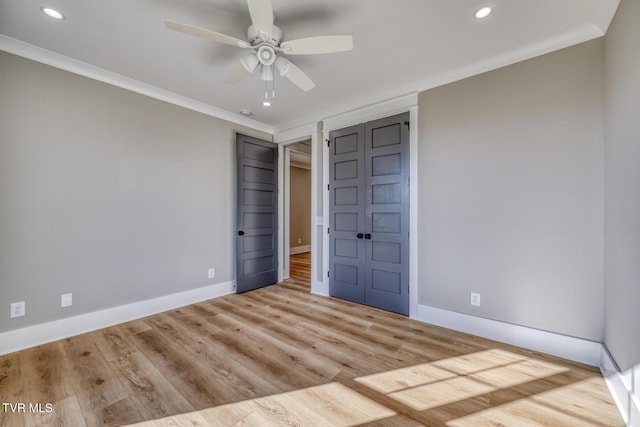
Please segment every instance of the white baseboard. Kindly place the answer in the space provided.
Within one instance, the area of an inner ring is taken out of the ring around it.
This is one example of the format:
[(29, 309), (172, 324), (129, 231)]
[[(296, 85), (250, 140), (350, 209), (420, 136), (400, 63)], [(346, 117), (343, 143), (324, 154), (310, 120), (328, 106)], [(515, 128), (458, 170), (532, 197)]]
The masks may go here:
[[(583, 363), (599, 367), (627, 426), (640, 427), (640, 399), (633, 387), (633, 370), (621, 373), (605, 347), (600, 343), (555, 333), (431, 307), (418, 304), (416, 320), (557, 356)], [(103, 328), (210, 299), (235, 293), (235, 280), (169, 295), (75, 316), (46, 323), (0, 333), (0, 355), (6, 354)], [(321, 281), (311, 293), (328, 297), (328, 291)]]
[(640, 427), (640, 397), (637, 389), (640, 385), (634, 383), (634, 369), (640, 372), (640, 365), (624, 372), (620, 371), (605, 346), (602, 346), (601, 360), (600, 369), (608, 387), (616, 403), (626, 425), (632, 427)]
[(88, 332), (162, 312), (233, 293), (235, 292), (235, 280), (204, 287), (101, 310), (6, 332), (0, 333), (0, 355), (6, 354)]
[(301, 253), (310, 252), (311, 250), (311, 245), (302, 245), (304, 246), (290, 247), (290, 255), (298, 254)]
[(450, 311), (418, 304), (416, 320), (506, 343), (598, 367), (600, 366), (602, 344), (597, 342), (503, 322)]

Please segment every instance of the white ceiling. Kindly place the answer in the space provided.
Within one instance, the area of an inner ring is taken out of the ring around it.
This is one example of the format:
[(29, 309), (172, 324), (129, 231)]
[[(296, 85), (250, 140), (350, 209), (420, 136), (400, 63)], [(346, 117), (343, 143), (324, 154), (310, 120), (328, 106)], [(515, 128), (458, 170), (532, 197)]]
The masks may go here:
[[(276, 96), (272, 108), (261, 107), (265, 84), (254, 74), (236, 86), (223, 82), (247, 51), (227, 45), (220, 45), (166, 29), (163, 22), (169, 19), (198, 26), (245, 39), (250, 19), (245, 0), (0, 0), (0, 49), (14, 53), (240, 123), (245, 119), (238, 114), (241, 109), (251, 109), (257, 128), (276, 130), (317, 120), (369, 104), (453, 81), (597, 37), (605, 33), (620, 0), (272, 0), (276, 24), (284, 31), (284, 40), (326, 34), (353, 34), (355, 49), (350, 52), (311, 56), (288, 57), (314, 80), (317, 87), (306, 93), (279, 77), (275, 80)], [(482, 22), (471, 17), (476, 8), (487, 4), (495, 6), (494, 13)], [(43, 6), (56, 8), (67, 17), (62, 21), (54, 21), (39, 10)]]

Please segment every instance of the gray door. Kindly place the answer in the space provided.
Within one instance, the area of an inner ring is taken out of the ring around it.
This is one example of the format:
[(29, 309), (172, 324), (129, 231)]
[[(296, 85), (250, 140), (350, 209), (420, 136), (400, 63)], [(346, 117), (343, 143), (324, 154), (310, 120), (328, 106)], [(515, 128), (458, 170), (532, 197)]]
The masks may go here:
[(330, 133), (330, 206), (329, 244), (330, 258), (330, 295), (364, 304), (364, 290), (365, 282), (364, 265), (365, 261), (363, 240), (365, 223), (364, 218), (365, 189), (364, 170), (364, 125), (358, 125)]
[(365, 174), (367, 181), (366, 185), (365, 216), (365, 263), (366, 269), (365, 304), (408, 315), (409, 309), (409, 160), (409, 113), (403, 114), (367, 123), (365, 127)]
[(238, 190), (237, 203), (236, 274), (237, 292), (241, 293), (276, 283), (277, 279), (277, 169), (278, 153), (276, 144), (243, 135), (237, 134), (236, 138), (237, 158)]
[(407, 315), (409, 310), (409, 252), (409, 114), (407, 113), (332, 132), (330, 138), (330, 295)]

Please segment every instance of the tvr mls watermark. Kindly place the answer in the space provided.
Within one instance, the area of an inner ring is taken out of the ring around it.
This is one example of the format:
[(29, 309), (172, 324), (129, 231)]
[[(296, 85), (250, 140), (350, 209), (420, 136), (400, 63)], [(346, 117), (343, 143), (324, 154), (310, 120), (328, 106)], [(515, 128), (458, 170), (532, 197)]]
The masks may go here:
[(22, 402), (12, 403), (2, 402), (2, 408), (3, 412), (8, 413), (53, 413), (53, 403), (30, 403)]

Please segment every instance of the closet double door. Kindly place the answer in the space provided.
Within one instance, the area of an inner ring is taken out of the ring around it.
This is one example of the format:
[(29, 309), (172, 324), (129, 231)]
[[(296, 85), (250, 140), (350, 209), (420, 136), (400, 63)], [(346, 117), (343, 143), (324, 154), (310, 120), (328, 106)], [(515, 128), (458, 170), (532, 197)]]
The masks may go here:
[(409, 112), (394, 116), (330, 132), (329, 151), (330, 180), (329, 269), (330, 295), (352, 301), (407, 315), (409, 310)]

